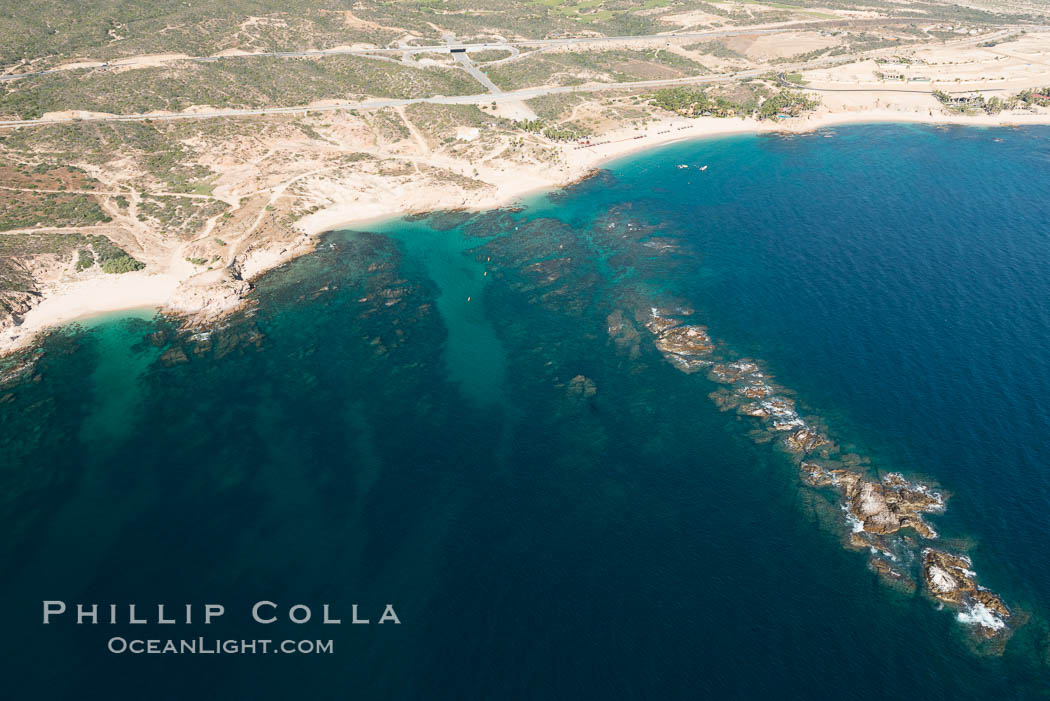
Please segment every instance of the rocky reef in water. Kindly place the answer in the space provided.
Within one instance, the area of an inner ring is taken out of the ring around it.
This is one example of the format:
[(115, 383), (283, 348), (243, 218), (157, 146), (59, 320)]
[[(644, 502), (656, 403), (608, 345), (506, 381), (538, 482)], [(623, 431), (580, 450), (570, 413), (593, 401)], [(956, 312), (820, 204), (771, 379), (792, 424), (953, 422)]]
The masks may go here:
[[(503, 334), (524, 339), (553, 314), (561, 324), (602, 310), (605, 334), (631, 374), (661, 360), (686, 374), (705, 376), (714, 386), (709, 396), (721, 410), (733, 413), (752, 426), (749, 436), (756, 442), (774, 444), (797, 469), (801, 486), (820, 501), (831, 494), (840, 511), (832, 506), (829, 512), (842, 526), (844, 546), (867, 553), (870, 568), (887, 585), (906, 592), (921, 592), (952, 610), (982, 638), (1004, 641), (1023, 614), (1012, 613), (998, 596), (980, 586), (966, 556), (943, 547), (928, 518), (945, 510), (946, 496), (933, 486), (895, 472), (877, 472), (865, 457), (844, 452), (820, 419), (801, 410), (793, 392), (777, 383), (758, 360), (738, 356), (714, 338), (693, 309), (675, 300), (656, 302), (646, 279), (664, 280), (676, 267), (694, 265), (699, 255), (691, 243), (672, 236), (665, 224), (637, 217), (631, 202), (611, 207), (592, 222), (584, 236), (571, 224), (554, 217), (518, 218), (508, 209), (475, 214), (452, 212), (427, 218), (436, 229), (458, 228), (463, 236), (479, 241), (469, 254), (486, 264), (486, 272), (496, 283), (487, 293), (495, 307), (525, 300), (534, 311), (527, 325), (520, 316), (501, 320)], [(389, 309), (399, 309), (399, 328), (376, 328), (372, 342), (377, 360), (399, 350), (409, 322), (424, 323), (428, 306), (415, 299), (420, 293), (398, 275), (398, 253), (378, 239), (366, 236), (339, 245), (366, 246), (361, 257), (334, 250), (331, 265), (355, 260), (370, 261), (368, 269), (357, 272), (362, 288), (355, 292), (355, 310), (360, 320), (378, 319)], [(548, 377), (565, 394), (558, 418), (573, 417), (581, 445), (602, 446), (608, 438), (600, 427), (601, 395), (594, 380), (577, 370), (562, 376), (550, 359), (562, 349), (556, 342), (536, 347), (526, 360), (530, 377)], [(602, 177), (588, 181), (583, 187), (601, 187)], [(323, 245), (315, 258), (326, 259), (329, 252)], [(620, 301), (610, 310), (608, 300), (612, 293)]]
[(1011, 612), (996, 593), (977, 585), (975, 572), (971, 569), (972, 563), (968, 556), (952, 554), (929, 546), (922, 551), (922, 567), (924, 580), (929, 593), (938, 600), (959, 609), (958, 618), (961, 622), (975, 624), (984, 637), (994, 637), (1006, 631)]
[[(573, 224), (554, 217), (518, 218), (508, 209), (470, 215), (458, 212), (430, 218), (436, 229), (459, 228), (463, 235), (480, 243), (470, 251), (498, 284), (486, 293), (492, 298), (503, 293), (507, 304), (519, 304), (523, 298), (535, 311), (528, 327), (520, 318), (503, 320), (506, 335), (524, 338), (553, 314), (563, 323), (601, 310), (605, 322), (603, 330), (629, 373), (638, 373), (661, 359), (685, 374), (705, 376), (714, 386), (709, 396), (722, 411), (733, 413), (752, 426), (749, 436), (757, 443), (773, 443), (797, 469), (801, 486), (818, 500), (834, 495), (829, 514), (841, 524), (844, 546), (866, 553), (870, 569), (888, 586), (907, 592), (921, 592), (952, 610), (982, 638), (1004, 641), (1024, 613), (1012, 613), (998, 596), (980, 586), (966, 556), (943, 547), (928, 518), (945, 510), (946, 496), (934, 486), (896, 472), (875, 470), (866, 457), (844, 452), (818, 417), (804, 413), (791, 390), (779, 385), (756, 359), (741, 357), (713, 338), (694, 310), (677, 300), (661, 300), (648, 280), (665, 281), (676, 269), (693, 267), (700, 256), (693, 243), (674, 235), (666, 223), (639, 216), (635, 202), (616, 204), (596, 217), (583, 236)], [(565, 393), (560, 417), (572, 416), (582, 443), (602, 446), (607, 439), (595, 418), (602, 409), (597, 383), (578, 371), (560, 377), (550, 359), (560, 348), (551, 344), (536, 348), (529, 358), (529, 376), (548, 376)], [(384, 284), (374, 298), (397, 304), (400, 282), (381, 275)], [(607, 174), (583, 182), (578, 188), (608, 187)], [(619, 300), (610, 310), (610, 294)]]
[[(924, 517), (945, 511), (945, 496), (925, 483), (909, 480), (895, 471), (875, 477), (861, 467), (864, 458), (844, 455), (816, 418), (801, 416), (789, 390), (776, 384), (754, 359), (734, 357), (712, 340), (705, 326), (687, 322), (694, 312), (685, 306), (649, 306), (634, 313), (635, 321), (651, 333), (654, 346), (669, 363), (686, 374), (706, 369), (707, 378), (720, 387), (709, 395), (721, 411), (731, 411), (758, 424), (751, 434), (755, 442), (774, 442), (798, 467), (801, 482), (808, 488), (836, 490), (848, 529), (847, 547), (869, 551), (869, 566), (885, 583), (907, 592), (921, 588), (927, 595), (955, 611), (960, 622), (972, 625), (980, 639), (1005, 638), (1010, 632), (1011, 612), (999, 596), (979, 585), (969, 557), (929, 546), (939, 535)], [(638, 355), (638, 332), (628, 314), (619, 309), (607, 316), (609, 338), (619, 347)]]
[(712, 364), (710, 356), (714, 348), (705, 326), (683, 324), (663, 311), (653, 307), (649, 312), (649, 317), (643, 324), (656, 336), (655, 345), (665, 358), (683, 372), (690, 373), (708, 367)]

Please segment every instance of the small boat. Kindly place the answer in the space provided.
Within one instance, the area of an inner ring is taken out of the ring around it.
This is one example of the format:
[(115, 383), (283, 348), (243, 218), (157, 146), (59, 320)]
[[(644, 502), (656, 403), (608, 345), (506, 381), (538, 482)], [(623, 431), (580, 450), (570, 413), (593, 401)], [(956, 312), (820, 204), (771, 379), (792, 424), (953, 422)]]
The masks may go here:
[(686, 169), (690, 166), (683, 164), (681, 164), (676, 167), (679, 169)]
[(708, 167), (708, 165), (704, 165), (699, 168), (700, 171), (706, 171)]

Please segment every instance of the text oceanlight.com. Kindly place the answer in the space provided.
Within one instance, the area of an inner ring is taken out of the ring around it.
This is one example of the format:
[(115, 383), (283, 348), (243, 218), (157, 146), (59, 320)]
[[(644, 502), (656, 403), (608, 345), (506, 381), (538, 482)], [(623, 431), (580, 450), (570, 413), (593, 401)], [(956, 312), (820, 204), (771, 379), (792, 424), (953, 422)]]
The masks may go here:
[(108, 641), (107, 648), (113, 654), (265, 654), (270, 653), (293, 654), (332, 654), (334, 650), (334, 640), (289, 640), (277, 641), (266, 639), (242, 640), (227, 640), (199, 638), (193, 639), (166, 640), (154, 639), (126, 639), (122, 637), (113, 637)]

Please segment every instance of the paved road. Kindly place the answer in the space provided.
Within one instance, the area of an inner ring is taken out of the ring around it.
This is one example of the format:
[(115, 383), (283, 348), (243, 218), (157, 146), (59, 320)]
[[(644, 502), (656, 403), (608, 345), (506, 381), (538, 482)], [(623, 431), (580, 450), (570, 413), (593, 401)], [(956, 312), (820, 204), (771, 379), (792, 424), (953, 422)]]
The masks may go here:
[[(773, 34), (808, 28), (821, 29), (843, 26), (877, 26), (891, 24), (915, 23), (917, 18), (887, 18), (867, 20), (817, 20), (779, 25), (774, 27), (746, 28), (700, 32), (687, 32), (647, 35), (525, 40), (509, 42), (492, 42), (468, 44), (445, 44), (414, 47), (392, 47), (369, 49), (334, 49), (255, 53), (226, 56), (211, 56), (172, 60), (187, 60), (204, 63), (262, 57), (293, 58), (344, 55), (373, 55), (394, 54), (409, 55), (423, 53), (447, 53), (452, 45), (470, 52), (494, 49), (517, 52), (519, 47), (526, 48), (633, 42), (647, 42), (655, 40), (686, 39), (713, 39), (744, 35)], [(60, 68), (24, 73), (12, 73), (0, 75), (0, 82), (17, 80), (21, 78), (66, 72), (70, 70), (82, 70), (137, 65), (133, 62), (117, 60), (111, 62), (96, 64), (77, 69), (64, 69)], [(1047, 31), (1050, 27), (1025, 27), (1030, 31)]]
[[(504, 92), (494, 85), (496, 92), (471, 95), (361, 101), (311, 107), (304, 106), (232, 109), (190, 113), (174, 112), (162, 112), (142, 114), (72, 117), (53, 119), (13, 120), (0, 120), (0, 128), (66, 123), (82, 121), (101, 122), (129, 121), (134, 122), (234, 117), (375, 109), (423, 103), (444, 104), (482, 104), (494, 102), (516, 102), (549, 95), (579, 92), (591, 92), (725, 82), (757, 77), (769, 73), (771, 68), (763, 67), (739, 72), (656, 80), (610, 83), (594, 83), (585, 85), (529, 88)], [(784, 69), (794, 70), (859, 60), (857, 55), (847, 56), (826, 56)], [(958, 45), (980, 42), (1006, 33), (1010, 30), (1001, 30), (993, 34), (964, 39), (954, 43)], [(896, 46), (864, 53), (868, 57), (897, 51)], [(916, 92), (933, 92), (932, 84), (929, 90)], [(955, 92), (974, 92), (970, 90)]]
[(493, 102), (511, 102), (555, 94), (660, 87), (685, 84), (712, 83), (758, 76), (770, 72), (764, 68), (729, 74), (708, 75), (683, 78), (633, 82), (533, 88), (504, 92), (457, 96), (439, 96), (423, 98), (375, 100), (309, 107), (301, 106), (249, 109), (230, 109), (190, 113), (174, 112), (160, 112), (144, 114), (68, 117), (53, 119), (11, 120), (0, 120), (0, 128), (79, 122), (126, 122), (161, 121), (284, 114), (303, 114), (309, 112), (325, 112), (374, 109), (403, 106), (420, 103), (447, 104), (485, 104)]
[(468, 73), (484, 86), (493, 94), (499, 94), (503, 91), (491, 81), (488, 76), (476, 67), (465, 52), (455, 54), (456, 59)]
[[(548, 95), (643, 88), (654, 88), (694, 84), (706, 84), (758, 77), (769, 72), (767, 67), (729, 74), (721, 74), (658, 80), (534, 88), (488, 94), (457, 96), (439, 96), (423, 98), (375, 100), (309, 107), (301, 106), (249, 109), (231, 109), (189, 113), (175, 112), (161, 112), (146, 114), (71, 117), (55, 119), (13, 120), (0, 120), (0, 128), (79, 122), (127, 122), (162, 121), (288, 114), (304, 114), (308, 112), (331, 112), (376, 109), (403, 106), (420, 103), (445, 104), (487, 104), (493, 102), (514, 102)], [(926, 91), (914, 91), (932, 93), (933, 87)]]

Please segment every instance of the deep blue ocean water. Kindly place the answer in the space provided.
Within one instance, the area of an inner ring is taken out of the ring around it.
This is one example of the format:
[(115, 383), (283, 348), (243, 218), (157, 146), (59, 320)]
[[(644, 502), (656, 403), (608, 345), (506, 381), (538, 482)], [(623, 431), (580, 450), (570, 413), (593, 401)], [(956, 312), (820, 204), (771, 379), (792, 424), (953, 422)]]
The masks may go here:
[[(16, 361), (32, 363), (0, 388), (0, 618), (5, 697), (19, 699), (923, 698), (1050, 698), (1050, 276), (1050, 129), (974, 129), (871, 125), (793, 136), (737, 137), (677, 144), (614, 163), (596, 177), (511, 210), (478, 214), (446, 213), (329, 235), (318, 249), (259, 280), (254, 307), (213, 330), (181, 331), (167, 319), (123, 314), (64, 329)], [(1002, 651), (982, 648), (967, 625), (923, 595), (886, 587), (843, 542), (846, 525), (832, 494), (803, 487), (788, 456), (749, 437), (750, 425), (707, 399), (715, 384), (664, 362), (643, 329), (634, 353), (609, 340), (607, 316), (660, 301), (687, 304), (725, 349), (760, 360), (839, 441), (883, 470), (919, 476), (949, 494), (947, 512), (930, 518), (947, 546), (969, 553), (980, 576), (1022, 620)], [(111, 638), (333, 639), (331, 655), (113, 655), (105, 650)], [(197, 608), (193, 625), (74, 625), (69, 614), (43, 627), (41, 600)], [(341, 626), (250, 623), (249, 606), (258, 600), (331, 607)], [(204, 603), (224, 603), (227, 614), (208, 627), (199, 623)], [(376, 624), (387, 602), (393, 604), (402, 624)], [(349, 625), (353, 603), (372, 625)]]

